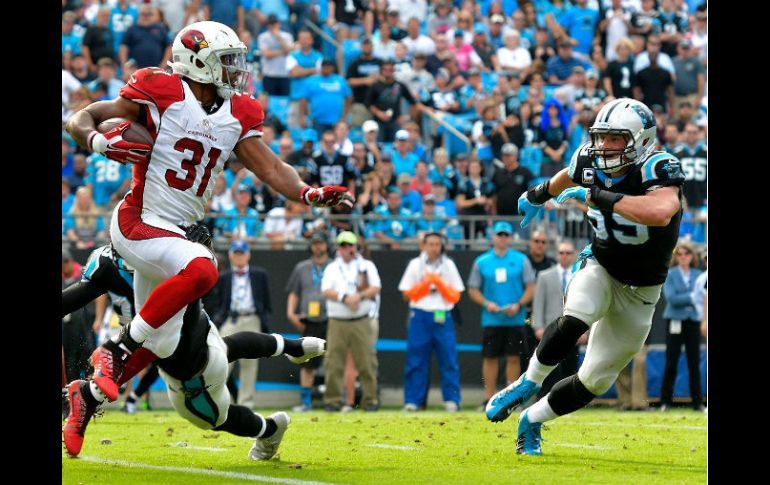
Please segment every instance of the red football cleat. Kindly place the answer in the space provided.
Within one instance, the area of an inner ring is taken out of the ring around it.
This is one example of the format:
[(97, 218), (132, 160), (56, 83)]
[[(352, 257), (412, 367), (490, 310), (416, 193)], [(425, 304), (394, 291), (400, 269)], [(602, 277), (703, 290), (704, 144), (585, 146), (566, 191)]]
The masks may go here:
[(86, 428), (91, 418), (98, 409), (98, 405), (93, 406), (88, 404), (82, 395), (82, 387), (89, 384), (84, 380), (76, 380), (67, 385), (70, 408), (69, 415), (63, 430), (63, 440), (69, 456), (77, 456), (80, 452), (84, 439)]
[(110, 402), (118, 400), (119, 388), (118, 383), (125, 369), (125, 361), (131, 354), (113, 341), (108, 341), (96, 349), (91, 356), (91, 360), (94, 367), (93, 379), (96, 384)]

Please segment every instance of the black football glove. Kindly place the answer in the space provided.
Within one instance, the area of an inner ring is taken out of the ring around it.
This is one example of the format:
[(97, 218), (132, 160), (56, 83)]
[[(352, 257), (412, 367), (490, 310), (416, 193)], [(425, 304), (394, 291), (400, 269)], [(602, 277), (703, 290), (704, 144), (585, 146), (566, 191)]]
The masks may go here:
[(189, 241), (202, 244), (207, 247), (213, 251), (213, 247), (212, 238), (211, 234), (207, 226), (200, 224), (193, 224), (185, 229), (186, 233), (186, 237)]

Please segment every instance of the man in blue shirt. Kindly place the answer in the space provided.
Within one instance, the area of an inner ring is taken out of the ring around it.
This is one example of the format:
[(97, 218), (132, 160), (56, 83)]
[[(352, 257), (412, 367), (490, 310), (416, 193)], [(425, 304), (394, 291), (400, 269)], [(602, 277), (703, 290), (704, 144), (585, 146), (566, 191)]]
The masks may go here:
[(397, 176), (405, 173), (413, 177), (415, 173), (415, 167), (420, 158), (413, 152), (409, 150), (409, 132), (404, 129), (396, 131), (395, 135), (394, 150), (392, 154), (392, 158), (394, 169), (394, 174)]
[[(244, 4), (251, 3), (240, 0), (203, 0), (202, 4), (204, 11), (205, 19), (225, 24), (237, 32), (244, 27)], [(256, 38), (256, 33), (251, 34)]]
[(410, 186), (412, 178), (407, 173), (403, 173), (397, 177), (397, 185), (401, 194), (401, 206), (413, 213), (418, 214), (421, 212), (422, 198), (421, 194), (417, 191), (412, 189)]
[(401, 207), (401, 194), (399, 189), (393, 187), (388, 189), (387, 202), (387, 206), (380, 206), (375, 209), (375, 213), (386, 218), (375, 225), (375, 237), (391, 249), (400, 249), (400, 242), (415, 235), (414, 221), (409, 218), (413, 214), (407, 209)]
[(287, 58), (287, 69), (290, 79), (290, 91), (289, 95), (290, 99), (289, 110), (287, 123), (289, 127), (295, 128), (300, 126), (300, 104), (305, 88), (306, 80), (320, 72), (322, 58), (322, 54), (313, 48), (313, 44), (314, 40), (312, 32), (308, 30), (300, 30), (297, 35), (297, 43), (301, 49), (292, 51)]
[(243, 184), (238, 187), (236, 194), (236, 206), (223, 212), (223, 215), (230, 217), (217, 218), (216, 226), (221, 232), (221, 234), (229, 239), (242, 239), (248, 242), (254, 242), (261, 232), (262, 226), (258, 212), (253, 208), (249, 207), (252, 197), (251, 187)]
[(109, 29), (113, 32), (114, 52), (119, 52), (120, 47), (124, 33), (133, 25), (138, 21), (138, 11), (136, 7), (127, 0), (118, 0), (118, 4), (112, 9), (109, 22)]
[(171, 45), (167, 28), (161, 23), (156, 21), (156, 16), (155, 8), (148, 4), (143, 4), (140, 8), (139, 18), (136, 24), (130, 27), (122, 37), (119, 53), (121, 65), (125, 65), (129, 58), (134, 59), (139, 68), (158, 66), (165, 66), (171, 55)]
[(513, 230), (511, 224), (505, 221), (497, 221), (493, 227), (493, 248), (476, 258), (472, 267), (467, 286), (471, 299), (482, 307), (481, 322), (483, 329), (483, 374), (485, 390), (485, 402), (495, 394), (498, 380), (498, 360), (501, 355), (506, 355), (506, 383), (513, 383), (521, 374), (520, 361), (526, 315), (526, 306), (534, 297), (535, 273), (526, 255), (509, 247)]
[(590, 56), (593, 41), (597, 27), (599, 14), (597, 10), (586, 7), (587, 0), (576, 0), (577, 5), (574, 6), (562, 15), (559, 21), (571, 38), (575, 39), (579, 43), (573, 48), (578, 52)]
[(99, 153), (94, 153), (87, 158), (88, 168), (88, 175), (85, 179), (85, 184), (91, 187), (94, 203), (102, 209), (108, 209), (124, 195), (130, 185), (131, 179), (131, 167), (109, 159)]
[(336, 73), (336, 65), (332, 59), (323, 59), (321, 66), (321, 74), (306, 79), (300, 107), (301, 112), (300, 117), (301, 121), (307, 113), (307, 105), (310, 104), (310, 117), (313, 126), (319, 134), (332, 129), (340, 121), (345, 121), (352, 103), (352, 91), (344, 78)]
[(573, 55), (572, 46), (570, 40), (566, 38), (561, 38), (557, 44), (557, 51), (558, 55), (550, 57), (546, 64), (546, 75), (549, 84), (565, 84), (575, 66), (580, 66), (586, 69), (591, 68), (590, 64), (585, 63)]

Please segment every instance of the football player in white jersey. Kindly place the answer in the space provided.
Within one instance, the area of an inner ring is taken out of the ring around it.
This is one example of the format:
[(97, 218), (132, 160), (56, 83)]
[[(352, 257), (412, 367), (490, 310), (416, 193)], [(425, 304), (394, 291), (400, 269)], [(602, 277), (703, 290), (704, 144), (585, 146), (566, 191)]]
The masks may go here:
[[(330, 207), (342, 204), (352, 207), (353, 197), (346, 187), (331, 186), (312, 188), (301, 181), (295, 169), (278, 159), (261, 138), (264, 113), (258, 101), (243, 93), (249, 74), (245, 64), (246, 47), (231, 28), (216, 22), (204, 21), (189, 25), (178, 33), (172, 45), (171, 73), (156, 67), (137, 70), (115, 100), (94, 103), (73, 115), (67, 122), (66, 129), (80, 145), (116, 161), (134, 164), (131, 190), (113, 212), (110, 233), (114, 249), (135, 269), (134, 286), (137, 315), (115, 339), (106, 342), (92, 354), (95, 383), (106, 399), (113, 402), (118, 396), (118, 380), (131, 378), (123, 372), (139, 370), (154, 359), (171, 356), (179, 342), (182, 319), (186, 306), (208, 292), (216, 283), (218, 274), (214, 255), (206, 246), (188, 240), (184, 235), (204, 216), (204, 208), (213, 191), (214, 182), (232, 151), (257, 177), (288, 198), (319, 207)], [(123, 140), (123, 134), (132, 123), (139, 123), (149, 131), (154, 141), (153, 146)], [(104, 134), (95, 129), (101, 121), (117, 117), (127, 119)]]
[(583, 144), (574, 154), (569, 166), (544, 183), (532, 188), (519, 199), (518, 207), (524, 218), (521, 224), (525, 226), (542, 211), (544, 202), (556, 196), (558, 204), (573, 197), (589, 206), (587, 216), (594, 229), (592, 242), (580, 255), (573, 268), (577, 268), (567, 286), (563, 314), (548, 325), (526, 371), (518, 380), (490, 398), (485, 411), (489, 421), (498, 422), (507, 419), (515, 407), (528, 401), (541, 387), (544, 380), (582, 335), (591, 328), (585, 359), (578, 373), (559, 381), (547, 395), (519, 415), (517, 454), (541, 455), (541, 425), (545, 422), (580, 409), (608, 390), (618, 375), (642, 346), (650, 330), (654, 311), (667, 275), (667, 264), (677, 241), (682, 212), (681, 189), (684, 177), (679, 160), (668, 153), (655, 151), (656, 124), (652, 111), (640, 102), (626, 97), (608, 102), (600, 111), (590, 129), (591, 141)]

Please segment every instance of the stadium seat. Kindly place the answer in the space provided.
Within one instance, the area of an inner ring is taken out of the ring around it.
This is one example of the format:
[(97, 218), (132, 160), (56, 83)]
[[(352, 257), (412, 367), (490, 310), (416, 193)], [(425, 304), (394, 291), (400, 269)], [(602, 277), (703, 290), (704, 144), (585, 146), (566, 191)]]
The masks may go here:
[(362, 141), (364, 140), (363, 133), (362, 129), (359, 127), (351, 127), (350, 129), (349, 136), (350, 140), (355, 143), (356, 142)]
[(497, 84), (498, 80), (498, 75), (492, 71), (491, 73), (485, 72), (481, 72), (481, 77), (483, 86), (486, 91), (492, 91)]
[(534, 177), (540, 177), (540, 168), (543, 156), (542, 148), (537, 146), (527, 147), (522, 149), (520, 155), (520, 164), (531, 171)]
[(273, 113), (277, 118), (284, 121), (288, 119), (289, 101), (289, 96), (270, 96), (269, 107), (269, 111)]

